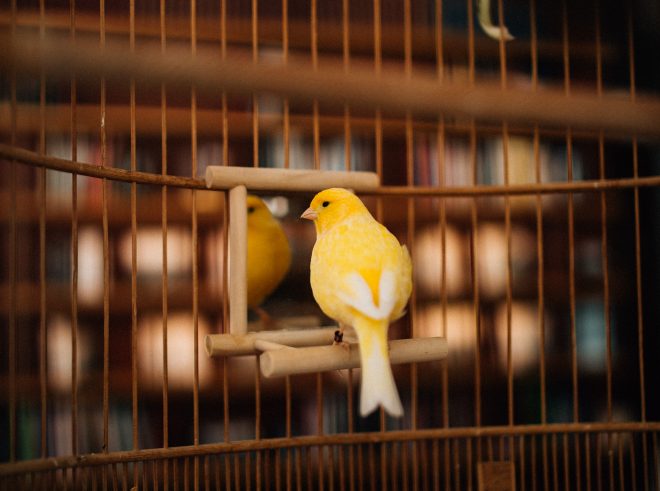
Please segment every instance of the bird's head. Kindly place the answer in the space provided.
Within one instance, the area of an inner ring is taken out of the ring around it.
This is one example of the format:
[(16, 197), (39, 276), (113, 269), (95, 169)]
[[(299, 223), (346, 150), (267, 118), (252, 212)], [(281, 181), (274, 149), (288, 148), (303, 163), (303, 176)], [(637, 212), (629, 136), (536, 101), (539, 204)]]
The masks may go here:
[(264, 202), (258, 197), (254, 195), (248, 195), (246, 201), (248, 226), (253, 226), (270, 222), (274, 219), (270, 211)]
[(308, 209), (300, 217), (314, 221), (316, 227), (317, 233), (322, 233), (326, 231), (349, 216), (358, 213), (368, 213), (368, 211), (360, 199), (354, 193), (342, 188), (331, 188), (320, 192), (313, 198)]

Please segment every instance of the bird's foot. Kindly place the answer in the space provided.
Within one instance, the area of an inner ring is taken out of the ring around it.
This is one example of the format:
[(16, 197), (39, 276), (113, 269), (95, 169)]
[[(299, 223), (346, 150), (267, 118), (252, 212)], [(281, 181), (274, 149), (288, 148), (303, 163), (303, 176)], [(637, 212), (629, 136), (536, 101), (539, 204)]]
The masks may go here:
[(339, 329), (335, 331), (334, 335), (333, 346), (335, 345), (339, 345), (343, 348), (348, 351), (350, 348), (350, 343), (347, 343), (349, 342), (343, 340), (344, 333), (345, 327), (343, 324), (339, 324)]

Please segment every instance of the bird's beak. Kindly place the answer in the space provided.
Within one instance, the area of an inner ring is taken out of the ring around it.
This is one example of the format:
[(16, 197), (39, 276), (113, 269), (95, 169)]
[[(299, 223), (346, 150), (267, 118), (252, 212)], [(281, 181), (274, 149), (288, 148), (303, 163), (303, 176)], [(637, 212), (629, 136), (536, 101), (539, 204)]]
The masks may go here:
[(302, 218), (310, 220), (316, 220), (318, 217), (317, 213), (310, 207), (304, 211), (300, 218)]

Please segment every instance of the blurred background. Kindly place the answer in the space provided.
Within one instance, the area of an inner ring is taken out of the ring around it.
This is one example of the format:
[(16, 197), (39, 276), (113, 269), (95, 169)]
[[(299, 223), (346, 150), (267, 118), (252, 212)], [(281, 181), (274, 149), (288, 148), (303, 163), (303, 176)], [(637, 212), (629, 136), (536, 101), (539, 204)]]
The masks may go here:
[[(0, 435), (0, 461), (213, 442), (366, 431), (560, 423), (657, 421), (660, 415), (657, 389), (660, 312), (656, 296), (660, 278), (660, 187), (627, 185), (605, 191), (566, 192), (571, 182), (659, 177), (660, 151), (657, 140), (573, 128), (486, 122), (454, 117), (416, 118), (347, 107), (300, 103), (268, 95), (211, 97), (183, 91), (114, 84), (66, 83), (5, 73), (0, 76), (0, 141), (50, 157), (125, 170), (202, 179), (208, 164), (378, 172), (385, 191), (361, 196), (374, 215), (412, 250), (415, 290), (406, 316), (391, 326), (390, 338), (447, 336), (450, 352), (446, 361), (394, 368), (407, 415), (398, 421), (378, 414), (362, 419), (356, 413), (358, 373), (328, 373), (269, 380), (255, 375), (255, 358), (209, 359), (203, 349), (204, 334), (226, 332), (226, 195), (222, 192), (175, 187), (104, 180), (1, 159), (0, 190)], [(467, 84), (505, 83), (512, 90), (547, 88), (626, 99), (633, 92), (658, 97), (658, 6), (655, 2), (504, 2), (501, 18), (516, 39), (505, 44), (484, 35), (471, 2), (300, 2), (179, 1), (107, 2), (24, 1), (17, 3), (0, 2), (1, 31), (44, 32), (53, 37), (120, 43), (137, 52), (151, 45), (212, 50), (220, 57), (242, 56), (268, 64), (296, 60), (341, 67), (368, 66), (414, 74), (437, 73), (440, 81)], [(263, 196), (275, 216), (281, 220), (293, 250), (292, 270), (263, 307), (274, 317), (316, 316), (319, 325), (329, 325), (311, 296), (308, 264), (316, 234), (311, 224), (298, 219), (313, 195), (296, 193)], [(632, 444), (618, 448), (629, 476), (642, 448)], [(512, 196), (486, 189), (539, 185), (542, 191)], [(387, 192), (399, 186), (448, 192), (424, 195)], [(495, 25), (500, 3), (492, 2)]]

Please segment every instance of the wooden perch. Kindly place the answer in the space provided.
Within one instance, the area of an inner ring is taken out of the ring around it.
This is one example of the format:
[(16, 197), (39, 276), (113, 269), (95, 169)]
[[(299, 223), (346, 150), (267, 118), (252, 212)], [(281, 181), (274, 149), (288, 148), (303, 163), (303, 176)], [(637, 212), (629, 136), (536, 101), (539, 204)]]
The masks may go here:
[(298, 169), (264, 168), (225, 166), (207, 166), (205, 178), (207, 187), (214, 189), (227, 189), (242, 185), (251, 190), (306, 191), (314, 192), (330, 187), (341, 187), (348, 188), (358, 191), (372, 190), (378, 187), (379, 181), (377, 174), (372, 172), (350, 171), (304, 170)]
[[(205, 339), (206, 352), (210, 356), (237, 356), (258, 354), (261, 350), (255, 343), (260, 340), (288, 347), (300, 347), (326, 345), (332, 344), (337, 327), (326, 327), (322, 328), (262, 331), (243, 334), (217, 334), (207, 335)], [(352, 329), (347, 329), (344, 334), (347, 341), (355, 339)]]
[[(337, 327), (326, 327), (314, 329), (280, 330), (253, 332), (242, 334), (217, 334), (205, 336), (206, 351), (209, 356), (236, 356), (260, 354), (260, 365), (262, 373), (265, 377), (274, 377), (287, 375), (356, 368), (360, 366), (360, 357), (356, 334), (352, 328), (347, 328), (344, 332), (344, 340), (349, 345), (332, 345)], [(444, 359), (448, 351), (446, 338), (432, 337), (395, 340), (390, 342), (390, 360), (392, 364), (432, 361)]]
[[(260, 357), (260, 365), (262, 374), (266, 377), (275, 377), (296, 374), (311, 373), (360, 367), (359, 348), (357, 344), (349, 344), (348, 349), (344, 346), (321, 346), (305, 348), (291, 348), (265, 351)], [(432, 338), (418, 338), (394, 340), (389, 343), (390, 349), (390, 363), (395, 364), (441, 360), (446, 357), (448, 350), (446, 338), (434, 337)]]
[(246, 206), (247, 192), (245, 186), (238, 185), (229, 191), (229, 257), (228, 255), (230, 284), (229, 293), (229, 309), (230, 331), (235, 334), (242, 334), (247, 332), (247, 215)]

